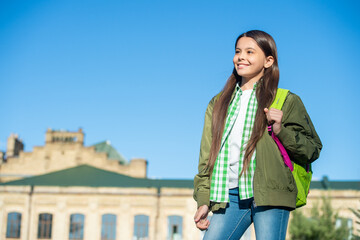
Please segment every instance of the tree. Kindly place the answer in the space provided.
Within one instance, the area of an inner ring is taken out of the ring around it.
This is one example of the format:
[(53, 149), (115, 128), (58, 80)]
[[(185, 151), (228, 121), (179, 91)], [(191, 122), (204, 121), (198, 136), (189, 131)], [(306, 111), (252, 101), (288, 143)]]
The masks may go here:
[(311, 217), (304, 216), (302, 212), (298, 210), (292, 211), (292, 220), (290, 223), (290, 229), (289, 227), (290, 235), (292, 240), (320, 240), (324, 239), (339, 240), (344, 240), (349, 238), (349, 230), (346, 223), (345, 219), (341, 221), (341, 226), (336, 227), (336, 221), (339, 215), (332, 210), (330, 198), (322, 197), (322, 205), (315, 204), (311, 210)]
[[(360, 209), (354, 210), (356, 209), (349, 208), (349, 210), (350, 210), (354, 213), (357, 218), (358, 219), (354, 222), (358, 225), (360, 225)], [(353, 238), (352, 239), (356, 240), (360, 240), (360, 231), (358, 230), (356, 234), (353, 234)]]

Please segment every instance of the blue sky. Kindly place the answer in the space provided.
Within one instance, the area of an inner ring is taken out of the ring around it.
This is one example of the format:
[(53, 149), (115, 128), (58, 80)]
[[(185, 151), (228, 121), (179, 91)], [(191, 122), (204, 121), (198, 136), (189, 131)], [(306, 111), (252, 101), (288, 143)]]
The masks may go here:
[(80, 126), (86, 134), (85, 141), (86, 147), (107, 139), (127, 159), (141, 157), (149, 160), (148, 177), (165, 178), (192, 178), (197, 170), (198, 155), (204, 115), (208, 101), (221, 90), (233, 67), (234, 42), (237, 36), (246, 30), (259, 29), (269, 32), (277, 42), (280, 71), (280, 87), (289, 89), (301, 97), (310, 115), (324, 146), (321, 156), (313, 165), (315, 180), (327, 175), (332, 180), (360, 180), (359, 153), (359, 112), (355, 106), (359, 101), (358, 63), (360, 54), (360, 18), (358, 14), (360, 7), (359, 1), (135, 1), (32, 1), (0, 0), (0, 109), (1, 113), (0, 136), (0, 150), (6, 150), (6, 140), (10, 133), (18, 133), (25, 143), (26, 152), (44, 144), (44, 135), (47, 128), (77, 131)]

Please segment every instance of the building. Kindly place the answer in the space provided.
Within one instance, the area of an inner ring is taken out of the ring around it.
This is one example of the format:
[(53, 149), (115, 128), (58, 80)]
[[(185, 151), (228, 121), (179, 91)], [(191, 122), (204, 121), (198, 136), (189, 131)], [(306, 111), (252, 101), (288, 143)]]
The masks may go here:
[(14, 144), (21, 143), (21, 151), (7, 151), (7, 157), (0, 167), (0, 239), (133, 239), (200, 239), (201, 232), (197, 230), (193, 222), (193, 215), (196, 210), (196, 205), (192, 197), (193, 184), (191, 180), (159, 180), (147, 178), (147, 161), (143, 159), (133, 159), (128, 162), (106, 141), (88, 147), (84, 146), (84, 134), (80, 128), (77, 132), (57, 131), (48, 129), (45, 135), (45, 146), (34, 147), (32, 152), (24, 152), (22, 142), (18, 139), (17, 135), (10, 135), (8, 142), (8, 150), (15, 149)]
[[(2, 219), (9, 219), (8, 215), (16, 213), (16, 220), (23, 223), (14, 227), (12, 236), (17, 236), (21, 239), (39, 239), (43, 238), (56, 239), (171, 239), (174, 234), (178, 233), (185, 239), (194, 239), (193, 236), (199, 235), (193, 223), (193, 214), (196, 210), (192, 197), (192, 182), (188, 180), (155, 180), (143, 178), (135, 178), (85, 165), (75, 167), (47, 174), (6, 183), (0, 186), (1, 197), (0, 198)], [(0, 221), (5, 224), (1, 227), (1, 239), (5, 239), (6, 234), (10, 231), (5, 225), (6, 221)]]
[[(133, 159), (128, 162), (106, 141), (88, 147), (84, 146), (84, 134), (80, 128), (78, 132), (56, 131), (49, 129), (46, 133), (44, 146), (34, 147), (33, 152), (24, 152), (22, 141), (15, 135), (11, 135), (8, 144), (8, 149), (21, 149), (6, 152), (6, 157), (0, 166), (0, 239), (10, 240), (17, 239), (31, 240), (40, 239), (82, 239), (86, 240), (99, 239), (105, 240), (116, 239), (186, 240), (201, 239), (202, 233), (197, 230), (193, 221), (193, 216), (196, 210), (196, 202), (192, 199), (193, 185), (192, 179), (186, 180), (164, 180), (147, 178), (147, 161), (143, 159)], [(334, 208), (338, 210), (341, 217), (348, 219), (350, 224), (355, 228), (355, 217), (349, 208), (360, 209), (360, 182), (340, 182), (329, 181), (325, 178), (321, 181), (312, 182), (308, 205), (301, 210), (306, 211), (325, 194), (331, 195)], [(255, 239), (253, 227), (251, 227), (245, 239)], [(11, 146), (20, 143), (19, 147)]]

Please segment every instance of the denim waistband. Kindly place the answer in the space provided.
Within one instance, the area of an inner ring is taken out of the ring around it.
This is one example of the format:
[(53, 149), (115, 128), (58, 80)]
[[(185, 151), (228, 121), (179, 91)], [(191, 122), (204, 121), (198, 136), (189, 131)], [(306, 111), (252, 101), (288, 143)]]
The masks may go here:
[(239, 188), (237, 187), (235, 188), (229, 189), (229, 194), (234, 195), (238, 195), (239, 193)]
[(239, 188), (237, 187), (235, 188), (229, 189), (229, 201), (235, 203), (239, 204), (239, 208), (250, 208), (254, 201), (254, 199), (253, 197), (245, 199), (240, 200), (239, 195)]

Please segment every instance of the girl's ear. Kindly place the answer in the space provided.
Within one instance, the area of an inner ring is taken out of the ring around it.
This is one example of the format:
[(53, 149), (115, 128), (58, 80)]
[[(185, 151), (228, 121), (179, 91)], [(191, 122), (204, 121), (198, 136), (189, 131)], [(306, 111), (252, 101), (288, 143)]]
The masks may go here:
[(274, 62), (274, 60), (273, 56), (270, 56), (266, 57), (266, 58), (265, 62), (264, 67), (267, 68), (271, 67)]

